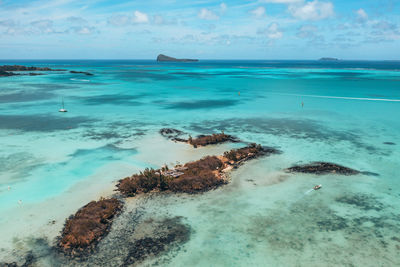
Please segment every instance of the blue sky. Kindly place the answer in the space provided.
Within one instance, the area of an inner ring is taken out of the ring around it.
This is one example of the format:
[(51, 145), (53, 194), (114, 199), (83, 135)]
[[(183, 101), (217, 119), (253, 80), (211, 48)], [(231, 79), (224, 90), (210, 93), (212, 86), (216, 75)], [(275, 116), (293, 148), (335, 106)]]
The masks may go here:
[(153, 59), (160, 53), (178, 57), (187, 57), (205, 59), (316, 59), (322, 57), (337, 57), (343, 59), (393, 59), (400, 60), (400, 0), (245, 0), (221, 1), (199, 0), (190, 1), (176, 0), (117, 1), (99, 0), (80, 1), (74, 0), (28, 1), (16, 0), (0, 0), (0, 59)]

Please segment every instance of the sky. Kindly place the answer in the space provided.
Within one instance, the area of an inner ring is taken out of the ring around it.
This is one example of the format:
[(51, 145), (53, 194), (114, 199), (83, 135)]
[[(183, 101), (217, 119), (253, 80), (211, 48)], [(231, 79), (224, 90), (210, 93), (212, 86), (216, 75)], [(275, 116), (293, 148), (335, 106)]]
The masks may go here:
[(342, 59), (369, 60), (400, 60), (400, 0), (235, 0), (223, 1), (201, 0), (148, 0), (144, 1), (72, 0), (0, 0), (0, 59), (154, 59), (161, 53), (176, 57), (207, 59), (316, 59), (323, 57), (334, 57)]

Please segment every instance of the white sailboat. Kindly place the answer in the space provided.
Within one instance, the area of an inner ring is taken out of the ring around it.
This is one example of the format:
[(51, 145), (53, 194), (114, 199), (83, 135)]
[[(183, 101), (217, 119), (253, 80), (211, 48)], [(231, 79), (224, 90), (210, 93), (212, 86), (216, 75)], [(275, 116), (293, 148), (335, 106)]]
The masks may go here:
[(62, 108), (58, 110), (60, 111), (58, 112), (67, 112), (67, 111), (64, 106), (64, 98), (62, 98)]

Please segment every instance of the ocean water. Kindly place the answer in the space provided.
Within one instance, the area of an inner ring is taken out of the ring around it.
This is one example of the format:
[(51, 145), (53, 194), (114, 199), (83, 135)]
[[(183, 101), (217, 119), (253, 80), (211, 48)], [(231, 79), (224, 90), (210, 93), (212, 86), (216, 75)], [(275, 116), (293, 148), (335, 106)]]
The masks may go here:
[[(134, 222), (140, 225), (148, 221), (176, 218), (191, 231), (188, 239), (159, 255), (138, 263), (136, 265), (190, 266), (400, 266), (400, 176), (400, 62), (240, 61), (201, 61), (197, 63), (158, 63), (151, 61), (1, 61), (0, 64), (18, 64), (67, 69), (63, 72), (49, 72), (41, 76), (0, 77), (0, 246), (0, 262), (21, 261), (26, 253), (33, 252), (40, 266), (75, 265), (67, 262), (59, 263), (42, 245), (53, 246), (66, 218), (89, 201), (113, 194), (115, 181), (145, 168), (190, 161), (209, 154), (219, 154), (241, 144), (226, 144), (196, 149), (164, 139), (157, 132), (164, 127), (180, 129), (191, 135), (215, 133), (222, 130), (247, 142), (254, 142), (280, 149), (281, 154), (254, 160), (231, 173), (231, 184), (200, 195), (164, 194), (128, 200), (127, 209), (141, 211)], [(329, 161), (374, 174), (354, 176), (287, 174), (283, 170), (291, 165), (314, 161)], [(117, 219), (110, 234), (99, 247), (104, 256), (95, 257), (82, 265), (118, 266), (123, 260), (124, 253), (111, 250), (113, 244), (123, 247), (118, 234), (125, 225), (133, 225), (131, 216), (125, 215)], [(87, 71), (95, 75), (70, 74), (68, 70)], [(63, 98), (68, 113), (58, 113)], [(320, 191), (309, 191), (316, 183), (324, 185)]]

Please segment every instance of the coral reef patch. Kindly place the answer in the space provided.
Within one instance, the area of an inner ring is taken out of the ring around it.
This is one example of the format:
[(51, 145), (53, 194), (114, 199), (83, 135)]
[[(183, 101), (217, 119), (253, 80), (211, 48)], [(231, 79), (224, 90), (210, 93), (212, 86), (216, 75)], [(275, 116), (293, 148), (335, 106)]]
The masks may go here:
[(316, 175), (330, 174), (351, 175), (355, 175), (360, 173), (359, 171), (346, 167), (334, 163), (324, 162), (312, 162), (312, 163), (301, 165), (296, 165), (285, 170), (288, 172), (294, 172), (301, 173), (318, 174)]
[[(130, 248), (122, 266), (130, 266), (136, 263), (138, 263), (148, 258), (157, 256), (170, 250), (178, 245), (186, 242), (189, 240), (191, 231), (189, 226), (182, 223), (180, 217), (176, 217), (172, 218), (168, 218), (161, 220), (153, 220), (151, 219), (143, 222), (143, 224), (151, 225), (152, 232), (147, 234), (143, 237), (136, 240), (130, 245)], [(139, 227), (137, 231), (141, 230)]]
[(376, 197), (372, 195), (362, 194), (351, 194), (353, 195), (348, 195), (340, 196), (335, 199), (337, 202), (355, 206), (356, 207), (362, 210), (369, 211), (367, 210), (372, 210), (379, 211), (383, 209), (383, 205), (382, 203), (378, 201)]

